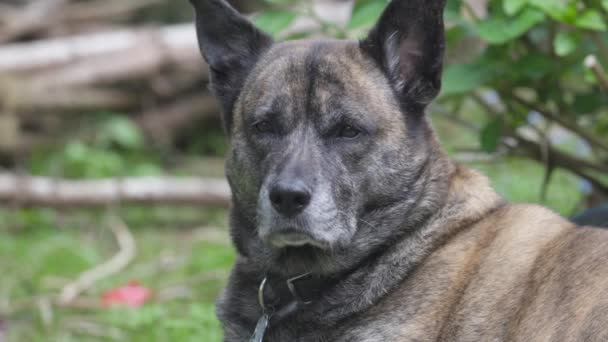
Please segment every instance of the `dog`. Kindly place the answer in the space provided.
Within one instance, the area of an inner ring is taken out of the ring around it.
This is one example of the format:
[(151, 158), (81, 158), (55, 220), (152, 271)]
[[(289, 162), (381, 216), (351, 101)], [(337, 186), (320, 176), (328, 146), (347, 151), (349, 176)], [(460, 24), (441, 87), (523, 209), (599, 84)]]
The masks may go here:
[(486, 177), (451, 160), (441, 149), (424, 110), (440, 91), (445, 41), (443, 15), (445, 0), (393, 0), (370, 33), (363, 41), (305, 40), (276, 43), (223, 0), (190, 0), (195, 7), (197, 31), (202, 54), (210, 68), (211, 88), (221, 104), (223, 121), (231, 146), (227, 156), (226, 173), (232, 192), (231, 237), (239, 254), (227, 286), (218, 300), (218, 315), (228, 341), (608, 341), (608, 232), (597, 229), (580, 228), (541, 206), (508, 203), (495, 193)]

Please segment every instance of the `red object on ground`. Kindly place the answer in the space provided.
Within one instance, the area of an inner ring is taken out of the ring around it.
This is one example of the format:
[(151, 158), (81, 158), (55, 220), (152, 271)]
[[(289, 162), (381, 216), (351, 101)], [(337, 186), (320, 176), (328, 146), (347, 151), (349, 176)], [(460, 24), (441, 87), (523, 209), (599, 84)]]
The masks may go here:
[(102, 302), (105, 307), (118, 306), (124, 306), (136, 308), (140, 307), (149, 301), (152, 296), (152, 292), (149, 288), (143, 287), (138, 281), (132, 281), (128, 284), (108, 291), (103, 294)]

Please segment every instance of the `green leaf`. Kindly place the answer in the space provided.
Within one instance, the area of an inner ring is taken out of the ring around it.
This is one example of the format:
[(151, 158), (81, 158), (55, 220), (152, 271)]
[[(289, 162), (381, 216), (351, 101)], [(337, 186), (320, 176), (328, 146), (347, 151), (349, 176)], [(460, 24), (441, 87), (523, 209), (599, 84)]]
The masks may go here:
[(254, 22), (257, 27), (269, 34), (276, 36), (291, 25), (291, 24), (297, 17), (296, 13), (290, 11), (280, 10), (276, 10), (263, 13), (255, 17)]
[(572, 109), (573, 107), (575, 113), (581, 115), (594, 113), (596, 111), (601, 108), (608, 106), (608, 96), (598, 92), (594, 92), (590, 93), (585, 93), (576, 95), (572, 104)]
[(379, 19), (387, 4), (386, 0), (369, 0), (367, 1), (358, 1), (354, 8), (352, 16), (347, 28), (352, 30), (368, 26), (371, 26)]
[(528, 0), (503, 0), (503, 8), (505, 12), (507, 15), (512, 16), (518, 13), (528, 2)]
[(598, 80), (594, 72), (589, 68), (585, 67), (586, 68), (583, 68), (584, 77), (585, 81), (591, 84), (596, 85), (598, 82)]
[(84, 144), (80, 142), (69, 142), (66, 146), (64, 152), (66, 159), (70, 162), (78, 163), (85, 162), (89, 156), (89, 147)]
[(123, 117), (113, 117), (102, 126), (100, 130), (99, 137), (100, 142), (104, 145), (115, 144), (123, 148), (130, 150), (136, 150), (142, 148), (144, 144), (144, 138), (138, 126), (130, 119)]
[(487, 124), (483, 129), (481, 133), (480, 140), (482, 150), (487, 153), (492, 153), (496, 152), (500, 144), (503, 132), (504, 124), (502, 119), (496, 119)]
[(602, 0), (602, 6), (607, 12), (608, 10), (608, 0)]
[(447, 29), (445, 34), (446, 38), (447, 46), (454, 48), (458, 48), (457, 47), (461, 41), (467, 37), (469, 37), (469, 32), (462, 26), (454, 26), (454, 27)]
[(576, 17), (577, 13), (575, 3), (568, 0), (529, 0), (529, 3), (554, 19), (560, 21), (565, 22), (569, 22)]
[(491, 44), (503, 44), (516, 38), (522, 35), (536, 25), (542, 22), (545, 18), (544, 14), (536, 9), (528, 8), (516, 17), (510, 18), (498, 15), (479, 23), (478, 24), (476, 29), (480, 37)]
[(557, 34), (555, 38), (553, 43), (555, 52), (558, 56), (566, 56), (572, 53), (577, 49), (580, 44), (580, 36), (574, 32), (568, 32), (562, 31)]
[(514, 62), (505, 62), (504, 67), (507, 73), (501, 76), (506, 79), (523, 83), (523, 85), (529, 84), (534, 81), (537, 81), (549, 74), (556, 74), (560, 72), (558, 64), (554, 59), (540, 53), (528, 53)]
[(473, 63), (475, 64), (457, 64), (448, 66), (445, 71), (443, 76), (442, 95), (447, 96), (462, 94), (475, 90), (483, 86), (486, 81), (491, 77), (491, 74), (484, 65)]
[(607, 27), (605, 22), (602, 16), (598, 11), (594, 10), (587, 10), (580, 15), (575, 19), (574, 25), (580, 28), (599, 31), (606, 31)]
[(445, 12), (445, 16), (446, 20), (458, 20), (460, 17), (462, 4), (462, 0), (448, 0), (446, 6)]

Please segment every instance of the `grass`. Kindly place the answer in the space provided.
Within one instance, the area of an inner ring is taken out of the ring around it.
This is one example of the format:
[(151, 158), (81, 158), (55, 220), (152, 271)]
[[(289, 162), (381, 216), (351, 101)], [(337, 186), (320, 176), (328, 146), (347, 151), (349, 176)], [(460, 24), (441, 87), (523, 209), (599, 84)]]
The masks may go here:
[[(154, 291), (157, 299), (140, 309), (104, 309), (91, 304), (82, 308), (53, 306), (46, 313), (43, 306), (58, 294), (61, 288), (80, 273), (109, 258), (116, 249), (112, 234), (103, 222), (71, 217), (62, 226), (44, 225), (40, 227), (29, 227), (9, 232), (5, 227), (0, 234), (0, 268), (3, 272), (0, 282), (0, 313), (8, 330), (8, 341), (220, 341), (221, 335), (214, 311), (214, 302), (226, 279), (228, 270), (234, 259), (234, 253), (229, 243), (223, 211), (198, 213), (201, 226), (197, 228), (169, 228), (146, 226), (141, 223), (131, 226), (138, 248), (137, 257), (131, 265), (123, 271), (98, 283), (84, 296), (83, 303), (99, 304), (103, 292), (135, 279)], [(40, 215), (34, 211), (19, 216)], [(132, 216), (125, 209), (124, 217)], [(193, 216), (191, 212), (183, 216)]]
[[(198, 341), (213, 342), (221, 340), (221, 329), (215, 317), (214, 301), (225, 283), (235, 255), (228, 238), (226, 212), (219, 210), (156, 208), (127, 208), (115, 213), (127, 222), (137, 242), (137, 257), (125, 270), (98, 283), (85, 293), (81, 307), (64, 307), (52, 304), (64, 285), (77, 278), (80, 273), (110, 258), (117, 251), (116, 243), (107, 223), (105, 211), (92, 211), (63, 213), (46, 210), (0, 210), (0, 269), (3, 273), (0, 279), (0, 340), (3, 332), (9, 342), (66, 341)], [(542, 166), (523, 159), (507, 158), (496, 162), (469, 165), (488, 175), (497, 191), (510, 201), (538, 203), (540, 199), (540, 190), (544, 173)], [(153, 290), (156, 296), (152, 302), (139, 309), (107, 309), (98, 305), (104, 291), (126, 284), (132, 280), (136, 280)], [(564, 172), (557, 172), (549, 189), (547, 206), (564, 215), (570, 215), (581, 199), (578, 179)], [(437, 127), (444, 140), (449, 141), (448, 150), (455, 146), (476, 145), (477, 139), (440, 122)], [(222, 174), (220, 161), (190, 164), (191, 173), (218, 176)]]

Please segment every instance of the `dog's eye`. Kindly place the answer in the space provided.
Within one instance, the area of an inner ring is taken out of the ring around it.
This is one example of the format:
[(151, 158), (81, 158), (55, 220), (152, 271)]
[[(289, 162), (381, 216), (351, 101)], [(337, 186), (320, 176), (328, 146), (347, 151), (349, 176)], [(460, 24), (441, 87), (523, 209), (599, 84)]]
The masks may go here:
[(254, 128), (257, 132), (262, 134), (271, 133), (273, 130), (272, 124), (268, 121), (259, 121), (253, 125)]
[(348, 139), (356, 138), (361, 132), (360, 130), (350, 125), (347, 125), (342, 127), (339, 131), (338, 136), (341, 138), (350, 138)]

